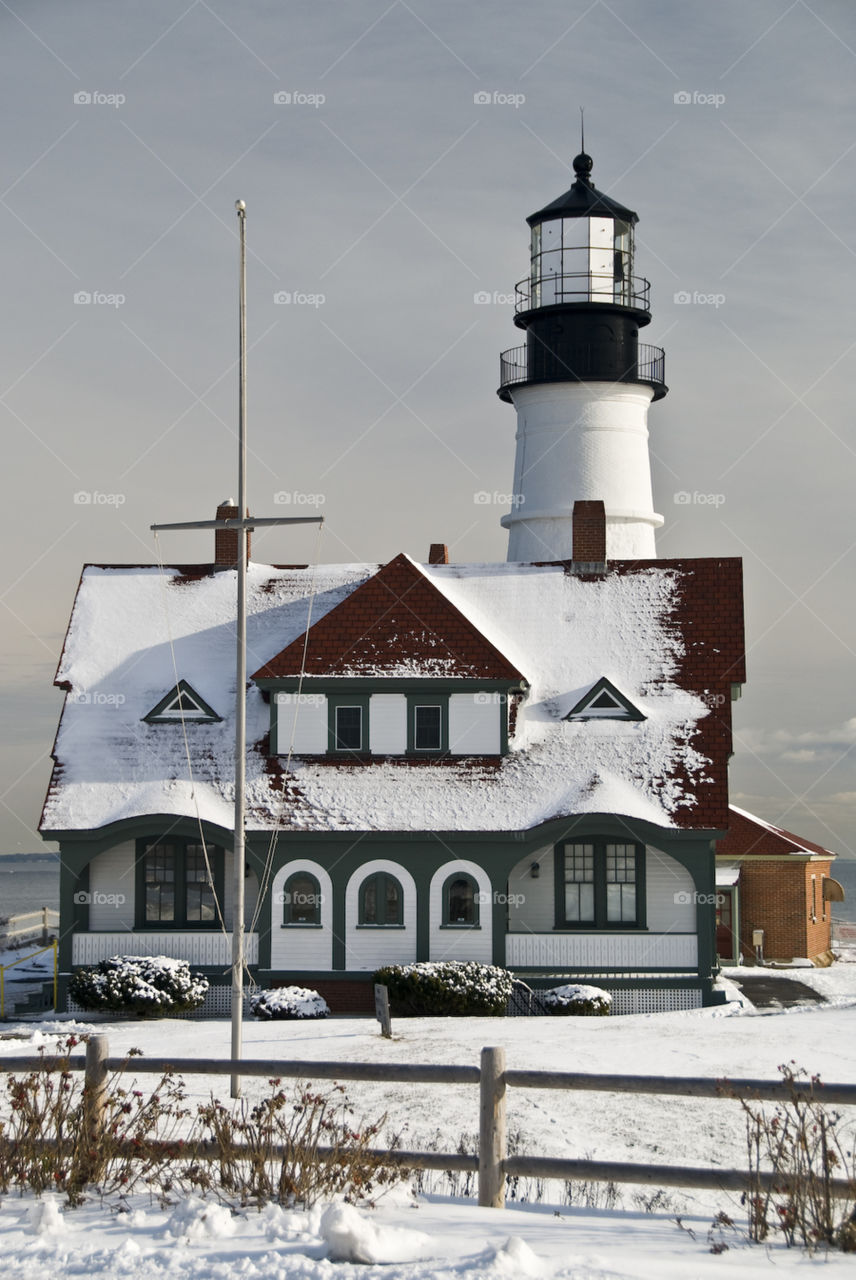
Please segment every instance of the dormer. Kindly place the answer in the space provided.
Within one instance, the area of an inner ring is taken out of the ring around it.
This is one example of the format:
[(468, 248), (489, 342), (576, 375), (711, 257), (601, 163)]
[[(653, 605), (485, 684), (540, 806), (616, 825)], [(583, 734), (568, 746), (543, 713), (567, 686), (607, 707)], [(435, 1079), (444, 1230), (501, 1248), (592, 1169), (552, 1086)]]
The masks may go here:
[(563, 717), (568, 722), (602, 719), (610, 720), (641, 721), (646, 718), (632, 702), (605, 677), (601, 677)]
[(151, 724), (190, 723), (219, 723), (222, 719), (190, 685), (186, 680), (180, 679), (156, 705), (143, 718), (144, 722)]

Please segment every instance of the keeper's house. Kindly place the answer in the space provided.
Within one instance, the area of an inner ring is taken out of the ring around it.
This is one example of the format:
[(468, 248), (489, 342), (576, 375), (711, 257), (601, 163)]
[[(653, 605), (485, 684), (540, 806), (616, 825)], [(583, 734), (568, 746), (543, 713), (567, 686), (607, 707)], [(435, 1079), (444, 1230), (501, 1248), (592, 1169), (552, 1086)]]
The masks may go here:
[[(433, 547), (435, 563), (420, 565), (401, 554), (387, 564), (286, 568), (250, 564), (247, 796), (247, 929), (251, 970), (261, 985), (296, 982), (321, 989), (336, 1010), (366, 1007), (371, 972), (384, 963), (469, 958), (507, 966), (534, 984), (566, 975), (600, 984), (614, 993), (618, 1011), (689, 1008), (710, 1002), (716, 966), (714, 841), (727, 829), (732, 693), (744, 678), (740, 562), (728, 559), (452, 565)], [(88, 566), (83, 573), (56, 680), (66, 693), (41, 831), (61, 846), (61, 973), (118, 953), (181, 956), (224, 983), (230, 958), (234, 711), (234, 549), (226, 548), (219, 564), (192, 567)], [(577, 503), (576, 542), (603, 546), (603, 504)]]

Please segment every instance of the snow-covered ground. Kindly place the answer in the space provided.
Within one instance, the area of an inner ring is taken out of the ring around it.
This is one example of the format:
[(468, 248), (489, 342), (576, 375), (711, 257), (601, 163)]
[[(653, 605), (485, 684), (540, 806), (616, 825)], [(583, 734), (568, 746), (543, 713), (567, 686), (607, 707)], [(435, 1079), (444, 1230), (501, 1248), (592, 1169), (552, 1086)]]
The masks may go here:
[[(798, 1250), (748, 1245), (739, 1230), (727, 1234), (728, 1252), (711, 1255), (708, 1229), (718, 1209), (742, 1222), (741, 1206), (732, 1194), (669, 1190), (666, 1210), (648, 1214), (625, 1186), (620, 1210), (566, 1206), (561, 1184), (547, 1184), (547, 1203), (488, 1210), (447, 1197), (439, 1174), (432, 1195), (415, 1200), (401, 1187), (374, 1209), (323, 1217), (323, 1206), (304, 1214), (270, 1206), (259, 1214), (186, 1199), (164, 1209), (137, 1195), (128, 1214), (92, 1201), (73, 1211), (56, 1202), (8, 1195), (0, 1201), (0, 1249), (8, 1277), (99, 1275), (137, 1277), (279, 1277), (333, 1280), (354, 1273), (354, 1262), (335, 1260), (342, 1255), (367, 1260), (358, 1274), (395, 1280), (544, 1276), (575, 1280), (705, 1280), (714, 1274), (748, 1280), (768, 1263), (789, 1276), (822, 1267), (828, 1280), (853, 1275), (853, 1260), (839, 1255), (808, 1257)], [(778, 1063), (795, 1062), (828, 1081), (856, 1080), (856, 964), (792, 974), (823, 991), (828, 1004), (763, 1015), (737, 1005), (687, 1013), (588, 1019), (418, 1019), (393, 1021), (393, 1040), (384, 1040), (370, 1019), (336, 1018), (319, 1022), (245, 1023), (245, 1056), (347, 1061), (476, 1063), (481, 1045), (504, 1044), (509, 1066), (678, 1075), (776, 1077)], [(745, 1167), (746, 1156), (741, 1117), (734, 1102), (510, 1090), (509, 1129), (521, 1132), (521, 1148), (532, 1153), (660, 1163)], [(346, 1087), (359, 1112), (371, 1117), (387, 1111), (389, 1131), (401, 1131), (408, 1148), (435, 1141), (441, 1149), (455, 1149), (460, 1135), (477, 1132), (477, 1090), (464, 1086), (351, 1085)], [(228, 1056), (229, 1029), (227, 1021), (111, 1021), (98, 1023), (116, 1054), (137, 1046), (149, 1056)], [(0, 1039), (0, 1053), (7, 1061), (69, 1031), (95, 1026), (57, 1019), (18, 1027), (21, 1039)], [(228, 1092), (224, 1077), (186, 1077), (193, 1098)], [(265, 1082), (247, 1079), (244, 1093), (251, 1098), (266, 1090)]]

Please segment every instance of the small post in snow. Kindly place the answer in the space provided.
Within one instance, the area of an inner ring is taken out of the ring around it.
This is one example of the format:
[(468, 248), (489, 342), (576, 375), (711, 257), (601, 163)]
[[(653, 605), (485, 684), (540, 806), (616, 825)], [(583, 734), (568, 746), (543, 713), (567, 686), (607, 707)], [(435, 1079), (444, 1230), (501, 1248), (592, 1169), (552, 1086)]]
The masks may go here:
[(501, 1047), (486, 1047), (481, 1050), (480, 1079), (480, 1124), (478, 1186), (480, 1207), (504, 1208), (505, 1162), (507, 1151), (506, 1120), (506, 1066), (505, 1049)]
[(108, 1037), (104, 1034), (90, 1035), (86, 1048), (84, 1083), (84, 1118), (87, 1152), (86, 1157), (87, 1181), (94, 1180), (98, 1172), (103, 1133), (103, 1123), (106, 1087), (108, 1073), (106, 1063), (109, 1053)]
[(381, 1031), (384, 1038), (392, 1037), (388, 987), (383, 984), (374, 984), (374, 991), (376, 1020), (381, 1024)]

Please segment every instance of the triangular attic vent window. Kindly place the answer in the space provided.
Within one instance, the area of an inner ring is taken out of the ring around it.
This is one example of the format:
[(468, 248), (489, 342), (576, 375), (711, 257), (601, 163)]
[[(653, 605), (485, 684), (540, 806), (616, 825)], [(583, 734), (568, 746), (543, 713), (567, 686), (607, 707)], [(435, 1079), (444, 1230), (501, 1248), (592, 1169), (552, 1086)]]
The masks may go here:
[(185, 680), (180, 680), (156, 705), (143, 719), (148, 723), (202, 722), (207, 723), (219, 722), (221, 718)]
[(571, 721), (581, 721), (590, 719), (645, 720), (644, 716), (607, 678), (602, 677), (566, 715), (565, 719)]

